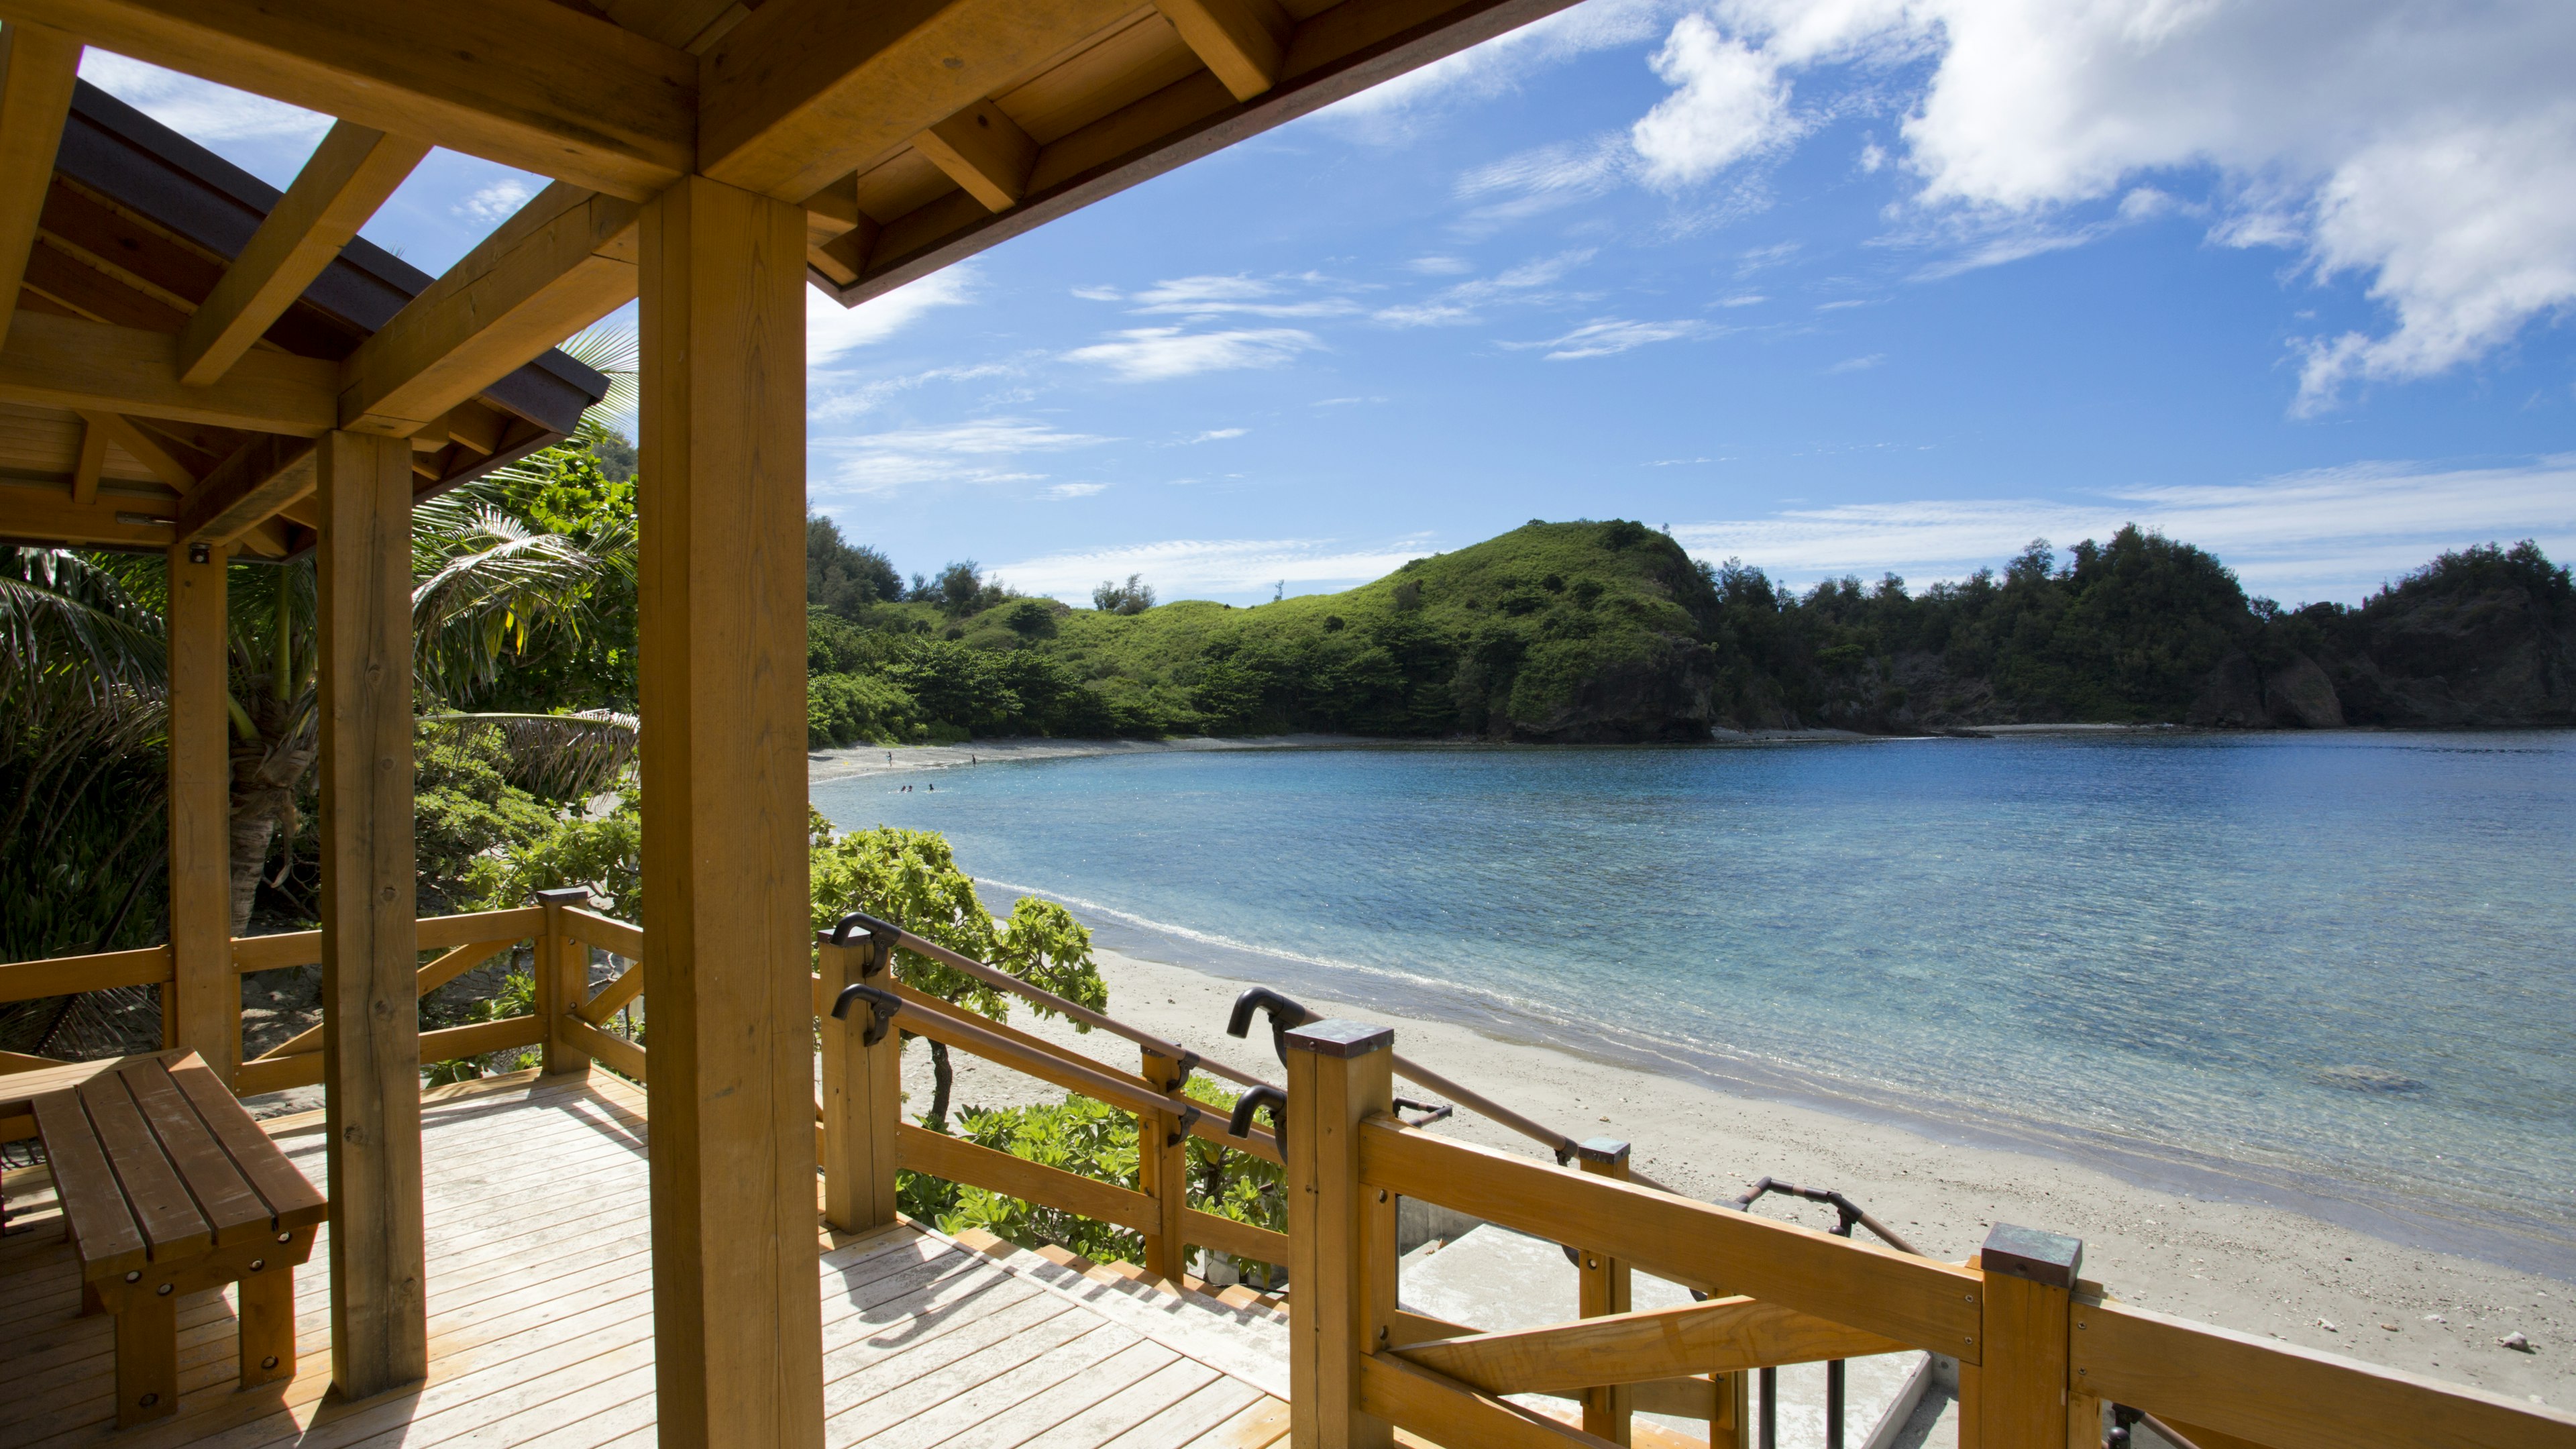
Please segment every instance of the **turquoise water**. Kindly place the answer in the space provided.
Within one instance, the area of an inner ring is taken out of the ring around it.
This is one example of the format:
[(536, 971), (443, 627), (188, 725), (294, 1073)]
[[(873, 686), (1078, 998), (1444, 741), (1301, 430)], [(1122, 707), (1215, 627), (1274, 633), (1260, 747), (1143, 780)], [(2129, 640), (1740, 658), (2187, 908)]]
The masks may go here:
[(939, 773), (935, 793), (872, 777), (817, 785), (814, 803), (839, 824), (937, 828), (988, 888), (1064, 899), (1115, 948), (1273, 984), (1468, 1021), (1732, 1085), (1906, 1119), (1968, 1139), (2039, 1140), (2162, 1186), (2281, 1200), (2395, 1234), (2566, 1272), (2576, 1246), (2576, 734), (2020, 737), (1741, 748), (1586, 749), (1402, 748), (1143, 755), (988, 765)]

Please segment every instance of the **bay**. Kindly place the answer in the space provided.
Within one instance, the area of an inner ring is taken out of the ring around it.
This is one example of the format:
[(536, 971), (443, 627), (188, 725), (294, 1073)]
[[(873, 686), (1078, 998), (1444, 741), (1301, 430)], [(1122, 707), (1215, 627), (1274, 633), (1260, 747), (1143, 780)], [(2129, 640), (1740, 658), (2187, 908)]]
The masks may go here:
[(1066, 901), (1113, 948), (1406, 1014), (1437, 1016), (1732, 1087), (1896, 1117), (1939, 1133), (2063, 1149), (2146, 1181), (2272, 1198), (2411, 1238), (2506, 1259), (2576, 1262), (2576, 733), (2493, 734), (2058, 735), (1723, 748), (1384, 747), (1145, 754), (1020, 762), (818, 783), (814, 803), (843, 829), (881, 823), (943, 831), (1001, 910), (1022, 891)]

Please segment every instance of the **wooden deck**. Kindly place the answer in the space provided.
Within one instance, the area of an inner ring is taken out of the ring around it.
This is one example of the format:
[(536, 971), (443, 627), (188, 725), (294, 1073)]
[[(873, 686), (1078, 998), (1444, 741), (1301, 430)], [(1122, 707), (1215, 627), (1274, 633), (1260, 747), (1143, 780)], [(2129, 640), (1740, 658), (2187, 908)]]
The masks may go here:
[[(182, 1403), (175, 1418), (120, 1433), (113, 1428), (111, 1320), (79, 1316), (79, 1278), (41, 1169), (10, 1177), (10, 1235), (0, 1245), (0, 1443), (19, 1449), (98, 1443), (151, 1448), (419, 1449), (447, 1445), (579, 1449), (652, 1443), (655, 1414), (643, 1094), (597, 1073), (590, 1080), (506, 1081), (432, 1093), (424, 1109), (432, 1373), (425, 1386), (352, 1404), (328, 1400), (327, 1236), (297, 1283), (301, 1373), (290, 1382), (237, 1392), (231, 1291), (202, 1292), (179, 1306)], [(945, 1444), (990, 1449), (1257, 1449), (1286, 1438), (1286, 1331), (1278, 1316), (1087, 1274), (991, 1243), (982, 1252), (936, 1233), (902, 1225), (862, 1236), (820, 1238), (828, 1444), (928, 1449)], [(284, 1149), (318, 1185), (324, 1179), (321, 1123), (292, 1117), (268, 1124)]]

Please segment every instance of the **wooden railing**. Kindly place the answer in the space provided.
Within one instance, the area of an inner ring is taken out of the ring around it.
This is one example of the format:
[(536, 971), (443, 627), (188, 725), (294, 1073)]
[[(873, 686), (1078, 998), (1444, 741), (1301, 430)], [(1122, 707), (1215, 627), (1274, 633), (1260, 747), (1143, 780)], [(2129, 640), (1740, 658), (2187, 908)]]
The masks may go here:
[[(2372, 1445), (2491, 1449), (2576, 1449), (2576, 1416), (2125, 1306), (2080, 1277), (2080, 1240), (2000, 1225), (1967, 1264), (1935, 1261), (1627, 1183), (1610, 1173), (1569, 1170), (1434, 1136), (1403, 1124), (1392, 1111), (1391, 1031), (1335, 1020), (1288, 1033), (1288, 1154), (1292, 1303), (1306, 1330), (1293, 1336), (1290, 1400), (1297, 1444), (1387, 1444), (1390, 1425), (1446, 1445), (1571, 1446), (1629, 1442), (1625, 1407), (1599, 1389), (1916, 1347), (1959, 1360), (1962, 1449), (2099, 1449), (2106, 1403), (2150, 1412), (2204, 1449), (2344, 1449)], [(1528, 1234), (1580, 1246), (1589, 1266), (1614, 1262), (1721, 1296), (1682, 1307), (1614, 1314), (1510, 1333), (1452, 1334), (1396, 1309), (1395, 1200), (1432, 1201)], [(1506, 1401), (1505, 1394), (1586, 1389), (1586, 1432)], [(1713, 1412), (1713, 1449), (1742, 1449), (1742, 1415)]]

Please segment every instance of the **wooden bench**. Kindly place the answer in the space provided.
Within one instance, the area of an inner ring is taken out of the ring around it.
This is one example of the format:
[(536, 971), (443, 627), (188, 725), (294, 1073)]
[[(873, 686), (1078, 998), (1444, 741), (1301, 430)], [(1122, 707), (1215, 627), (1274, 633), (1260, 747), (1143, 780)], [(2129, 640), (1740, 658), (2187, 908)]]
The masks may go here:
[(120, 1428), (176, 1412), (178, 1396), (176, 1306), (184, 1295), (237, 1282), (241, 1388), (293, 1377), (296, 1365), (293, 1270), (307, 1261), (327, 1203), (192, 1050), (49, 1068), (0, 1078), (0, 1118), (19, 1102), (31, 1111), (82, 1269), (85, 1310), (115, 1315), (117, 1422)]

